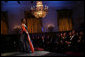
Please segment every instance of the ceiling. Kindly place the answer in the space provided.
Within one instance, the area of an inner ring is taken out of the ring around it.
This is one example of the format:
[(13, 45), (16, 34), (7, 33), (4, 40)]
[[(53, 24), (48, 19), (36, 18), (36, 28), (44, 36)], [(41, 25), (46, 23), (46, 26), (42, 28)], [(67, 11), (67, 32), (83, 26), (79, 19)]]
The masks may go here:
[[(68, 8), (72, 8), (77, 5), (82, 3), (82, 1), (43, 1), (43, 4), (45, 4), (49, 7), (58, 8), (64, 8), (62, 7)], [(4, 2), (6, 1), (1, 1), (2, 6), (9, 6), (16, 5), (20, 5), (24, 6), (22, 5), (30, 7), (31, 5), (35, 4), (35, 0), (32, 4), (32, 1), (10, 1)]]

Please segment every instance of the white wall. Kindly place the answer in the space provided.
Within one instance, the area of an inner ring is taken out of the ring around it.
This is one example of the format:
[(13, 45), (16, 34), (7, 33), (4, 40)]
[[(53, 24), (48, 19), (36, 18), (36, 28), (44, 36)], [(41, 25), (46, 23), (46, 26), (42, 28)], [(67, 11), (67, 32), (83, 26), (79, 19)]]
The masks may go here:
[(80, 24), (83, 23), (84, 23), (84, 2), (81, 2), (77, 4), (73, 9), (73, 22), (74, 26), (73, 24), (73, 29), (79, 30), (78, 29)]
[(28, 7), (25, 8), (25, 5), (21, 5), (16, 2), (18, 1), (11, 1), (13, 2), (9, 1), (8, 2), (3, 4), (1, 10), (2, 11), (7, 11), (8, 13), (8, 21), (9, 31), (8, 29), (9, 33), (9, 34), (14, 32), (11, 31), (13, 31), (13, 27), (16, 25), (20, 25), (21, 19), (22, 18), (24, 18), (24, 11), (28, 9)]
[(49, 26), (50, 24), (54, 25), (54, 30), (52, 31), (58, 31), (57, 20), (57, 13), (55, 8), (49, 8), (48, 11), (48, 13), (46, 17), (42, 19), (43, 25), (46, 31), (47, 29), (47, 31), (44, 32), (48, 32), (48, 24)]

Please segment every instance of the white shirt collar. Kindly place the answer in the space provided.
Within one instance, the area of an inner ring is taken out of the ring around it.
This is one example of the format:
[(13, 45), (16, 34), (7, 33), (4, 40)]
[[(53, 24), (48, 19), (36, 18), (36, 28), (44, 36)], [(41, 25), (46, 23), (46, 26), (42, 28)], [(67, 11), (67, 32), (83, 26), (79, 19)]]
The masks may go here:
[(23, 23), (22, 25), (26, 27), (25, 23), (24, 25)]

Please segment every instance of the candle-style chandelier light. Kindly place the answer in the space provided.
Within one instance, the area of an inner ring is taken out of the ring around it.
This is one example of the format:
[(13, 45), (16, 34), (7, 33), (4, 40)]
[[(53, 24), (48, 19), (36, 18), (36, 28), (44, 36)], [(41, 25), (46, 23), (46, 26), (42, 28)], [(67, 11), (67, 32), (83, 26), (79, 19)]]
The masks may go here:
[(36, 6), (32, 6), (31, 9), (33, 15), (37, 18), (43, 18), (47, 15), (48, 11), (48, 6), (45, 5), (44, 7), (42, 1), (36, 1)]

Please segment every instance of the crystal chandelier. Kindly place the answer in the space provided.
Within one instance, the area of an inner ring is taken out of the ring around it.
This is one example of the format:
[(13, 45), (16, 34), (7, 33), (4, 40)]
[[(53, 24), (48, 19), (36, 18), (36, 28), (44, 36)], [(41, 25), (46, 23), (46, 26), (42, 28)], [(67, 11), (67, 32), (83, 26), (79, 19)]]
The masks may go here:
[(48, 8), (46, 5), (44, 7), (42, 1), (36, 1), (36, 6), (32, 6), (31, 9), (33, 15), (37, 18), (43, 18), (47, 15), (48, 11), (47, 12)]

